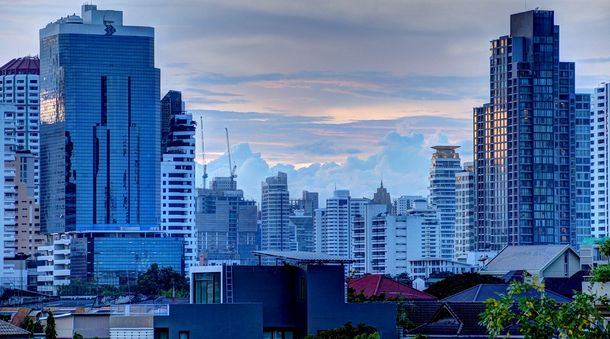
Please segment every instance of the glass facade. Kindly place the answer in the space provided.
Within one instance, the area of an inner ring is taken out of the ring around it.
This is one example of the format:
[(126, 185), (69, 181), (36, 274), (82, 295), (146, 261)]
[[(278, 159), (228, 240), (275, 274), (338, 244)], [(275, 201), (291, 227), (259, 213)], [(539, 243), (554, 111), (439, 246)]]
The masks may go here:
[[(94, 21), (98, 12), (93, 6), (84, 6), (83, 19), (74, 16), (54, 22), (41, 30), (40, 44), (41, 84), (41, 221), (43, 230), (49, 233), (85, 229), (92, 224), (130, 224), (159, 225), (160, 118), (159, 95), (159, 70), (154, 67), (154, 33), (152, 28), (142, 27), (122, 26), (122, 15), (113, 22), (105, 18), (103, 23)], [(116, 17), (116, 11), (98, 11), (103, 14), (109, 12)]]
[(474, 109), (474, 130), (476, 197), (476, 244), (478, 250), (500, 250), (507, 244), (517, 245), (538, 244), (577, 244), (576, 225), (576, 201), (587, 193), (576, 188), (577, 178), (588, 175), (588, 170), (584, 166), (576, 167), (576, 161), (583, 156), (577, 153), (577, 149), (584, 150), (581, 144), (576, 143), (577, 126), (587, 124), (582, 119), (577, 120), (575, 114), (574, 63), (559, 62), (559, 26), (554, 25), (554, 11), (535, 10), (511, 15), (511, 34), (492, 41), (490, 63), (490, 103)]
[(204, 273), (193, 273), (193, 304), (221, 304), (221, 272), (206, 272)]

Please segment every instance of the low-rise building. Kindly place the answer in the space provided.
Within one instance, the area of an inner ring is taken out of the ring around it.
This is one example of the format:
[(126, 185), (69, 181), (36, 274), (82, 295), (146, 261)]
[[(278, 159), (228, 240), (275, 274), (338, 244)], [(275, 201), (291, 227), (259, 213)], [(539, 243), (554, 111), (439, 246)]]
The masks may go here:
[(421, 258), (419, 259), (409, 260), (409, 275), (414, 279), (421, 278), (419, 279), (427, 280), (431, 274), (445, 272), (455, 274), (460, 274), (474, 272), (476, 271), (476, 267), (462, 262), (439, 258)]

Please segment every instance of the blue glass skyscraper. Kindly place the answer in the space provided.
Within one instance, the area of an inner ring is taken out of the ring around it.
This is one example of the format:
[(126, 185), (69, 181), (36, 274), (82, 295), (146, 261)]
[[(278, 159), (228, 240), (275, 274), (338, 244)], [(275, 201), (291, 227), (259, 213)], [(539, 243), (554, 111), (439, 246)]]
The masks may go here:
[(48, 233), (77, 230), (110, 228), (127, 224), (148, 228), (159, 225), (160, 179), (160, 142), (159, 71), (154, 65), (154, 28), (148, 27), (124, 26), (121, 11), (98, 10), (95, 5), (83, 5), (81, 17), (74, 15), (62, 18), (40, 30), (41, 129), (41, 221), (43, 231)]
[(554, 11), (536, 10), (512, 15), (510, 19), (510, 34), (491, 41), (490, 72), (490, 103), (474, 109), (474, 146), (476, 205), (475, 217), (476, 247), (480, 250), (499, 250), (506, 245), (549, 244), (577, 244), (589, 231), (589, 215), (583, 212), (589, 202), (588, 190), (580, 186), (590, 178), (589, 167), (583, 159), (590, 157), (586, 141), (581, 139), (583, 131), (589, 129), (589, 120), (577, 115), (575, 87), (575, 65), (571, 62), (559, 62), (559, 26), (554, 25)]

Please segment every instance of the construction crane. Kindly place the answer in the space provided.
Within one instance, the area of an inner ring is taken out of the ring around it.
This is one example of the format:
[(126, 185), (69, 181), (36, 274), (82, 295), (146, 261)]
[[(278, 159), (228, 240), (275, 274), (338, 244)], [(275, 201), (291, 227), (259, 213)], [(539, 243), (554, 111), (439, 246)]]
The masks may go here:
[(206, 184), (208, 176), (207, 171), (207, 164), (205, 158), (205, 146), (204, 139), (203, 120), (203, 116), (200, 116), (200, 123), (201, 143), (201, 149), (203, 160), (203, 189), (204, 189), (208, 188)]
[(229, 137), (229, 133), (227, 128), (225, 128), (226, 135), (226, 139), (228, 156), (230, 173), (231, 183), (233, 184), (234, 181), (237, 176), (236, 171), (236, 166), (232, 162), (230, 144)]

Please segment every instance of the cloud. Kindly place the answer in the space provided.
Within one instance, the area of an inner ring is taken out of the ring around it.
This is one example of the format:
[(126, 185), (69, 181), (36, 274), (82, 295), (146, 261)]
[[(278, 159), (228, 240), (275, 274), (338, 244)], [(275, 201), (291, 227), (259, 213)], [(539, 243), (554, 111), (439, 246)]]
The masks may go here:
[[(232, 148), (232, 157), (237, 165), (238, 186), (244, 190), (246, 196), (260, 200), (260, 183), (265, 178), (281, 171), (288, 173), (289, 187), (292, 196), (298, 196), (302, 190), (318, 191), (323, 199), (330, 197), (335, 187), (349, 189), (354, 197), (372, 196), (374, 187), (378, 186), (382, 176), (385, 185), (394, 197), (406, 194), (427, 194), (427, 181), (422, 179), (427, 177), (432, 151), (429, 146), (437, 144), (447, 144), (448, 137), (440, 133), (436, 138), (429, 138), (419, 133), (404, 135), (390, 131), (379, 143), (381, 150), (367, 157), (349, 156), (344, 163), (329, 162), (323, 163), (315, 162), (303, 167), (298, 168), (291, 164), (283, 163), (271, 164), (264, 160), (260, 152), (255, 152), (249, 144), (239, 144)], [(220, 176), (228, 176), (229, 168), (227, 154), (223, 155), (207, 165), (209, 177)], [(472, 155), (466, 146), (461, 158), (469, 160)], [(199, 165), (197, 177), (201, 178), (202, 165)], [(467, 146), (470, 141), (464, 140), (457, 144)]]

